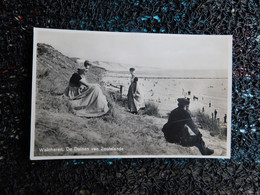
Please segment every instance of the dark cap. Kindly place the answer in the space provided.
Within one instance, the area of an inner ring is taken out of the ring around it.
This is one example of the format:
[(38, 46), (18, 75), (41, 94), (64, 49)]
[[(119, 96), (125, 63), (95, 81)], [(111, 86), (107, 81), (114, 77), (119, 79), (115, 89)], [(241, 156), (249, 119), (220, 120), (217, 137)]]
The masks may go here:
[(85, 60), (84, 64), (85, 68), (87, 66), (91, 66), (90, 62), (87, 60)]
[(184, 98), (178, 98), (177, 100), (180, 105), (189, 105), (190, 101), (188, 99)]

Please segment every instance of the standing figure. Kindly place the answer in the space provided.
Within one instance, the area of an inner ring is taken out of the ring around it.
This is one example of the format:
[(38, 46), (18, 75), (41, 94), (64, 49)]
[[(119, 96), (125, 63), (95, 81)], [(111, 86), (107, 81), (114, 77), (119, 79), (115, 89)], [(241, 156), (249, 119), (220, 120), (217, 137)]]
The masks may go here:
[(227, 115), (225, 113), (224, 118), (224, 123), (227, 123), (226, 118), (227, 120)]
[(135, 69), (134, 68), (130, 68), (129, 70), (131, 75), (130, 81), (130, 85), (128, 91), (127, 97), (128, 101), (128, 108), (131, 113), (137, 114), (139, 109), (145, 107), (144, 104), (142, 96), (140, 89), (138, 85), (138, 78), (135, 77), (134, 73)]
[(215, 108), (214, 115), (215, 120), (217, 117), (217, 110)]
[[(175, 143), (181, 145), (185, 147), (190, 147), (195, 146), (198, 148), (202, 155), (210, 155), (214, 153), (214, 150), (208, 149), (210, 148), (205, 147), (205, 144), (202, 138), (202, 135), (194, 123), (188, 111), (187, 112), (187, 108), (189, 105), (190, 101), (184, 98), (179, 98), (177, 99), (178, 103), (178, 107), (171, 112), (169, 116), (168, 122), (164, 125), (162, 130), (164, 134), (166, 141), (171, 143)], [(188, 131), (188, 126), (193, 132), (197, 135), (190, 135)]]
[(128, 97), (128, 107), (131, 113), (137, 114), (139, 110), (140, 109), (145, 107), (145, 106), (142, 95), (141, 91), (138, 84), (138, 77), (135, 77), (130, 87), (129, 86)]
[(135, 68), (130, 68), (129, 71), (131, 75), (129, 88), (128, 89), (127, 97), (128, 103), (128, 108), (130, 111), (131, 113), (131, 107), (134, 107), (133, 99), (132, 90), (133, 92), (132, 88), (132, 84), (134, 80), (135, 76), (134, 74), (135, 70)]

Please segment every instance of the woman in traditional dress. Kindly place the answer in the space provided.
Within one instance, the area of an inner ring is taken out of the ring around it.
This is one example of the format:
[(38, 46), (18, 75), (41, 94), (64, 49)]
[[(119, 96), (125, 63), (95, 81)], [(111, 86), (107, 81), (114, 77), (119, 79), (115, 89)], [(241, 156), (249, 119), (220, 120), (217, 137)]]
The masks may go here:
[(101, 116), (107, 113), (109, 109), (107, 100), (98, 84), (91, 84), (86, 81), (85, 73), (87, 72), (90, 66), (89, 62), (84, 62), (85, 68), (79, 68), (77, 72), (72, 75), (69, 82), (69, 86), (67, 87), (65, 91), (65, 95), (69, 98), (73, 112), (78, 116), (93, 117)]
[(130, 84), (127, 97), (128, 97), (128, 107), (130, 112), (136, 114), (138, 113), (139, 109), (144, 108), (145, 106), (142, 96), (141, 91), (138, 84), (138, 77), (135, 77), (134, 74), (134, 68), (130, 68), (130, 74), (132, 75), (131, 80), (131, 84)]

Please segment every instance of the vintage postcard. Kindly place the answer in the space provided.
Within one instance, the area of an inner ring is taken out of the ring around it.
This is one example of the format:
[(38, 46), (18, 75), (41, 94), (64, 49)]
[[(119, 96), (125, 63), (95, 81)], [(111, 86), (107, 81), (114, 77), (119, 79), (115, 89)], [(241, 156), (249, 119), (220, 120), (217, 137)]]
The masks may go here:
[(31, 147), (30, 156), (31, 160), (57, 159), (118, 158), (230, 158), (231, 151), (231, 113), (232, 67), (232, 35), (187, 35), (136, 33), (83, 31), (34, 28), (33, 69), (31, 132)]

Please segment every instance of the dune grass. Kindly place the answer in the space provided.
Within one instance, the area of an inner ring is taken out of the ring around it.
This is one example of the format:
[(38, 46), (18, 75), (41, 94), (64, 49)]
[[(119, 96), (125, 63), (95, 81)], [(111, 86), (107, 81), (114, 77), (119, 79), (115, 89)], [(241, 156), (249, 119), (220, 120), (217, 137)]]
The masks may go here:
[(161, 132), (155, 125), (151, 125), (149, 121), (143, 119), (142, 116), (134, 115), (125, 111), (125, 107), (123, 105), (123, 100), (114, 99), (103, 87), (101, 82), (102, 89), (109, 103), (110, 111), (105, 115), (101, 117), (93, 118), (79, 117), (73, 114), (70, 108), (69, 100), (60, 95), (56, 95), (49, 90), (45, 88), (46, 84), (46, 80), (53, 77), (53, 72), (49, 71), (47, 75), (45, 70), (40, 73), (40, 82), (37, 83), (39, 88), (36, 94), (36, 122), (35, 126), (36, 130), (35, 137), (35, 156), (48, 155), (52, 156), (61, 155), (69, 155), (65, 152), (51, 152), (43, 153), (39, 151), (39, 148), (47, 148), (86, 147), (90, 148), (101, 147), (120, 147), (124, 148), (124, 151), (115, 151), (97, 152), (99, 151), (75, 152), (68, 154), (71, 155), (113, 155), (140, 154), (153, 154), (159, 151), (147, 146), (149, 146), (148, 141), (146, 138), (147, 134), (151, 134), (153, 132)]
[[(156, 126), (151, 124), (140, 116), (125, 112), (124, 108), (123, 108), (114, 102), (111, 103), (111, 108), (108, 114), (97, 118), (87, 118), (75, 116), (74, 114), (69, 112), (69, 107), (66, 101), (60, 100), (62, 97), (57, 97), (48, 99), (48, 104), (41, 102), (37, 102), (41, 108), (36, 114), (36, 127), (37, 131), (35, 141), (36, 139), (36, 144), (35, 155), (46, 155), (46, 153), (39, 152), (39, 148), (46, 147), (87, 147), (91, 148), (98, 147), (123, 147), (125, 151), (100, 152), (100, 155), (121, 155), (132, 153), (133, 154), (151, 154), (156, 153), (147, 143), (147, 134), (154, 132), (161, 132)], [(82, 153), (78, 152), (71, 154), (74, 155), (89, 155), (94, 153), (90, 151)], [(47, 155), (67, 155), (65, 152), (55, 153), (49, 153)]]
[(159, 112), (158, 105), (157, 105), (153, 102), (148, 102), (146, 103), (145, 104), (145, 108), (143, 112), (143, 114), (151, 116), (159, 117)]
[(196, 119), (198, 124), (199, 124), (202, 129), (206, 129), (211, 132), (211, 135), (214, 136), (219, 136), (221, 138), (226, 138), (227, 134), (227, 130), (226, 126), (221, 124), (215, 119), (210, 118), (210, 116), (200, 111), (198, 111), (193, 114)]

